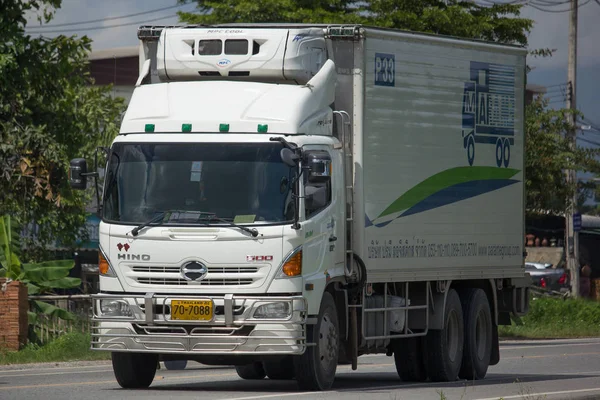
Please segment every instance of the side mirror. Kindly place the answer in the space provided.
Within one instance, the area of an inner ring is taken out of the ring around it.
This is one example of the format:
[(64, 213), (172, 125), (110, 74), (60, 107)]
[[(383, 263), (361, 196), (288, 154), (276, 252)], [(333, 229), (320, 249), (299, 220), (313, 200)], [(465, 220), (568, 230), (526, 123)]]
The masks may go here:
[(317, 210), (325, 207), (328, 203), (327, 195), (328, 195), (327, 187), (321, 186), (319, 187), (309, 185), (305, 187), (305, 197), (306, 207), (311, 210)]
[(280, 156), (284, 164), (285, 164), (291, 168), (296, 167), (299, 159), (299, 157), (295, 152), (288, 148), (283, 148), (280, 152)]
[(323, 183), (328, 182), (331, 178), (331, 159), (329, 155), (326, 151), (313, 151), (306, 154), (306, 164), (309, 171), (308, 180), (311, 183)]
[(69, 179), (70, 185), (73, 189), (78, 190), (85, 190), (87, 186), (87, 161), (83, 158), (78, 158), (71, 160), (70, 164), (69, 173)]

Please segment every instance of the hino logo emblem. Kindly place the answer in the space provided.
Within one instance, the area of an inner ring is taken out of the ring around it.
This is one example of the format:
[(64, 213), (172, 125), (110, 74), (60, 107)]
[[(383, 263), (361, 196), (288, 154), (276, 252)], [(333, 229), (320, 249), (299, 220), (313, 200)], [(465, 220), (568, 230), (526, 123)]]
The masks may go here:
[(151, 257), (147, 254), (127, 254), (119, 253), (121, 254), (117, 254), (118, 259), (121, 260), (131, 260), (129, 261), (135, 260), (150, 261)]
[(117, 245), (118, 250), (121, 251), (123, 249), (127, 252), (129, 250), (130, 246), (128, 243), (123, 244), (119, 243)]
[(207, 268), (204, 264), (197, 262), (193, 261), (187, 263), (182, 266), (181, 270), (181, 274), (183, 278), (189, 281), (199, 281), (205, 278), (208, 272)]

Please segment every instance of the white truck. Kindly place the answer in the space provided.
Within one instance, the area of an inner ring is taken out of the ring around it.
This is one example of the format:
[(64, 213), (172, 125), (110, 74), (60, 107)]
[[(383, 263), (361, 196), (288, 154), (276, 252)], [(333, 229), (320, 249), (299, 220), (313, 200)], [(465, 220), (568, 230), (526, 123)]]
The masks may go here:
[[(326, 390), (332, 386), (338, 364), (350, 364), (356, 369), (358, 356), (370, 353), (392, 354), (402, 381), (482, 379), (490, 366), (499, 362), (498, 325), (510, 324), (510, 314), (523, 315), (528, 309), (528, 283), (524, 268), (524, 99), (526, 51), (518, 47), (360, 26), (253, 24), (185, 27), (140, 26), (140, 75), (117, 137), (108, 151), (101, 201), (100, 248), (100, 293), (94, 296), (92, 349), (111, 352), (116, 379), (123, 388), (146, 387), (152, 383), (159, 360), (192, 360), (211, 365), (234, 365), (243, 379), (296, 379), (301, 390)], [(97, 172), (89, 172), (85, 158), (71, 161), (71, 187), (82, 190)]]

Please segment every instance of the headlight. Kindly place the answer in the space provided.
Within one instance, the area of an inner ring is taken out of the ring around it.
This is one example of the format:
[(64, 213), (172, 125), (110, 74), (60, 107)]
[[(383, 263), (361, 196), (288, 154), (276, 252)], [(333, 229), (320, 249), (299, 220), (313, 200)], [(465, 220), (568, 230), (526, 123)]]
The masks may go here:
[(288, 318), (291, 314), (291, 308), (289, 302), (273, 302), (275, 303), (270, 303), (259, 306), (254, 313), (254, 318), (261, 319), (283, 319)]
[(102, 316), (111, 317), (132, 317), (133, 315), (132, 311), (128, 303), (124, 300), (100, 300), (100, 309)]

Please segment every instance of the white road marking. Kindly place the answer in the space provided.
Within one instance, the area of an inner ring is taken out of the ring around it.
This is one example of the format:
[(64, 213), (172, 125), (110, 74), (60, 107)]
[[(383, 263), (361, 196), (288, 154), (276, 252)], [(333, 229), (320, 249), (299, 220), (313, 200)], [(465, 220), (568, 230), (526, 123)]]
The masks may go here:
[(521, 346), (503, 347), (499, 348), (502, 350), (518, 350), (525, 349), (548, 348), (570, 347), (581, 346), (597, 346), (600, 344), (597, 342), (589, 342), (587, 343), (578, 343), (552, 344), (541, 345), (525, 346)]
[[(41, 376), (55, 375), (76, 374), (85, 374), (105, 372), (111, 372), (112, 368), (110, 369), (99, 369), (91, 371), (72, 371), (54, 372), (38, 373), (30, 374), (26, 373), (22, 374), (0, 375), (0, 378), (24, 377)], [(19, 372), (28, 372), (27, 370), (23, 370)]]
[(487, 398), (481, 398), (475, 400), (490, 400), (507, 399), (530, 398), (538, 398), (548, 396), (557, 395), (578, 393), (593, 392), (600, 392), (600, 387), (596, 388), (592, 388), (573, 390), (557, 391), (551, 392), (529, 393), (516, 395), (506, 396), (498, 396)]

